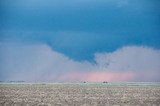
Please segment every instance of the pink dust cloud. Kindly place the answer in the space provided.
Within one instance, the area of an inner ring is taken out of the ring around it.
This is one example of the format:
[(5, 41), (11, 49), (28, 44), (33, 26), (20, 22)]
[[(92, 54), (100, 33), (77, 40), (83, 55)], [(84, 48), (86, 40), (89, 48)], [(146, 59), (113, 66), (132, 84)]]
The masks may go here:
[(76, 81), (80, 81), (95, 82), (104, 82), (102, 81), (114, 82), (131, 81), (133, 79), (134, 75), (134, 73), (130, 72), (73, 72), (66, 74), (59, 77), (59, 80), (64, 81), (71, 81), (71, 82)]

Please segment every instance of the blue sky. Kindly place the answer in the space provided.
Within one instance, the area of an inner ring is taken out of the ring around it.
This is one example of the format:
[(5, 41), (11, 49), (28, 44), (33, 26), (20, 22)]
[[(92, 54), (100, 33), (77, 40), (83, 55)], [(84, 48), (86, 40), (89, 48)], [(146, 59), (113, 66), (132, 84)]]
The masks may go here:
[[(36, 46), (36, 48), (44, 48), (40, 45), (45, 45), (53, 51), (61, 54), (73, 61), (77, 62), (82, 63), (87, 61), (88, 64), (97, 64), (95, 57), (95, 53), (113, 53), (124, 47), (130, 47), (134, 50), (137, 46), (143, 49), (150, 48), (147, 50), (159, 51), (160, 47), (160, 1), (158, 0), (94, 0), (30, 0), (13, 0), (7, 0), (3, 1), (1, 0), (0, 13), (0, 39), (1, 61), (1, 67), (5, 60), (6, 64), (2, 68), (0, 72), (4, 79), (11, 77), (8, 73), (12, 71), (8, 71), (12, 69), (6, 69), (6, 67), (11, 67), (16, 70), (14, 63), (19, 63), (16, 59), (18, 55), (19, 54), (14, 52), (20, 52), (24, 45), (24, 50), (27, 54), (31, 50)], [(25, 55), (19, 58), (25, 58), (30, 56), (21, 52), (19, 55)], [(22, 66), (27, 67), (24, 63)], [(25, 60), (28, 62), (32, 60)], [(145, 64), (144, 62), (139, 64)], [(96, 70), (94, 67), (92, 70)], [(108, 61), (108, 57), (106, 60)], [(159, 62), (155, 63), (158, 64)]]

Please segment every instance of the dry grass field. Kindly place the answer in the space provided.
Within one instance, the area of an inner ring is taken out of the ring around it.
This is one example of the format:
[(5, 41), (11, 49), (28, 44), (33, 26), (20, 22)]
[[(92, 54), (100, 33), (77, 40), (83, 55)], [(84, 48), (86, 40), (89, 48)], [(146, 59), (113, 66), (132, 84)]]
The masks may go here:
[(146, 83), (148, 84), (140, 83), (141, 84), (133, 83), (129, 84), (123, 83), (84, 83), (66, 84), (60, 83), (58, 84), (0, 84), (0, 106), (160, 106), (160, 84), (158, 83)]

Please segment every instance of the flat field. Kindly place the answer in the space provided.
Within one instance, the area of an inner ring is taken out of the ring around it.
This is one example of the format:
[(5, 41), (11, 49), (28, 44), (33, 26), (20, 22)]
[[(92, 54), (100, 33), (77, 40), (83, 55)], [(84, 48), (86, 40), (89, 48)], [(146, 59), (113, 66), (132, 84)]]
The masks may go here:
[(46, 83), (42, 84), (33, 84), (30, 83), (26, 84), (0, 84), (0, 106), (160, 106), (160, 83), (67, 83), (69, 84), (64, 83), (50, 84)]

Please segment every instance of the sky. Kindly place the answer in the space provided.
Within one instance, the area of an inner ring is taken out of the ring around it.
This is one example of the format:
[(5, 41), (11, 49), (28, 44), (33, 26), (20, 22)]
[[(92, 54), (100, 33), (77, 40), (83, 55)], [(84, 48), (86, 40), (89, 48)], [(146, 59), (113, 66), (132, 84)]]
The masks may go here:
[(85, 81), (90, 82), (101, 82), (105, 81), (112, 82), (160, 82), (160, 0), (83, 0), (17, 0), (0, 0), (0, 81), (16, 81), (39, 82), (81, 82)]

